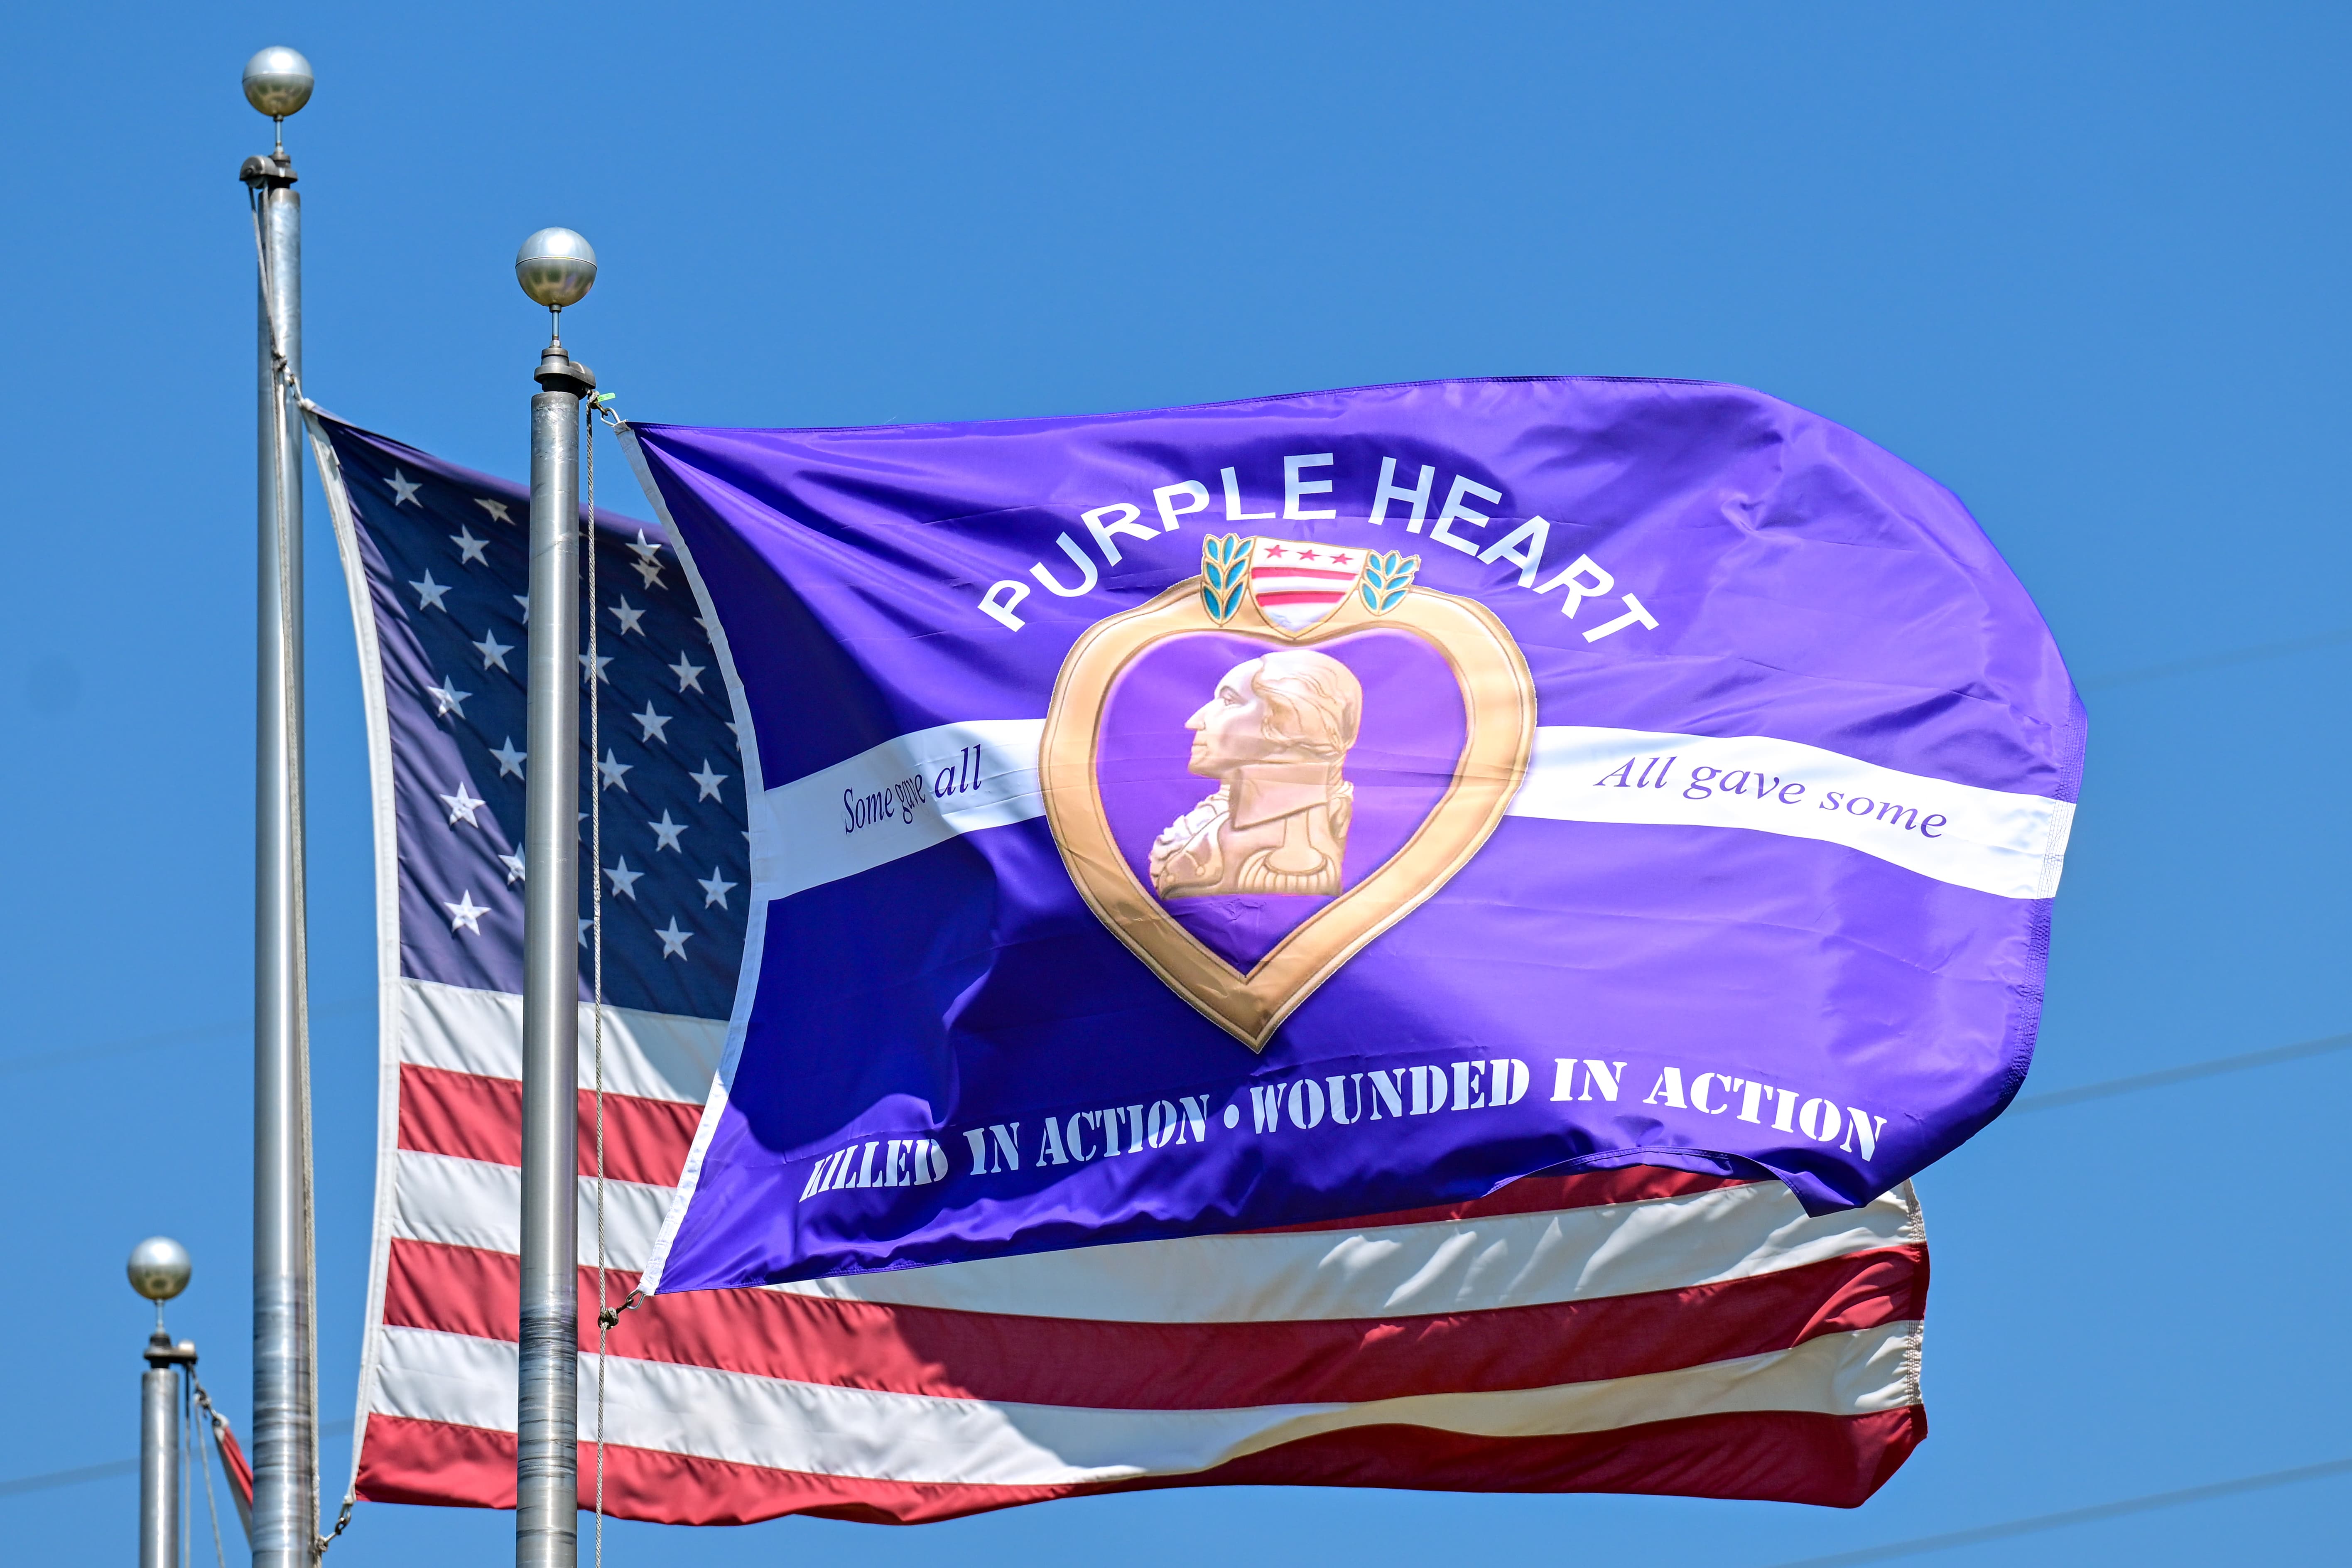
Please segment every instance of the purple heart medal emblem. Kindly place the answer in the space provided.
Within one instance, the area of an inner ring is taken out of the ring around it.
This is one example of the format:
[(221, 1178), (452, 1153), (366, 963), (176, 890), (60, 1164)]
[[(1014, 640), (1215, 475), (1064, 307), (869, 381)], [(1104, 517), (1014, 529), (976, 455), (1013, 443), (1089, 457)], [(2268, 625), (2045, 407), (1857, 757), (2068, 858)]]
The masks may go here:
[(1225, 534), (1204, 542), (1202, 574), (1087, 631), (1065, 662), (1049, 711), (1040, 762), (1048, 818), (1074, 882), (1105, 925), (1181, 995), (1253, 1049), (1261, 1050), (1283, 1017), (1361, 947), (1433, 893), (1490, 836), (1524, 774), (1534, 728), (1534, 691), (1523, 658), (1498, 620), (1474, 601), (1412, 586), (1418, 557)]

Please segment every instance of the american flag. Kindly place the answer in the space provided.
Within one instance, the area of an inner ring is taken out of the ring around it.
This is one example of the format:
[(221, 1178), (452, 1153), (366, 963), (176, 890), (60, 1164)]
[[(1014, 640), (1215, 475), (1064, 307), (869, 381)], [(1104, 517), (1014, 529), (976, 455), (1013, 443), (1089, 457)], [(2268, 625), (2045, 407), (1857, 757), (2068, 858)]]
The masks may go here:
[[(1114, 1246), (648, 1300), (619, 1320), (606, 1362), (605, 1507), (618, 1518), (725, 1524), (794, 1513), (909, 1523), (1088, 1492), (1226, 1483), (1667, 1493), (1855, 1505), (1877, 1489), (1925, 1435), (1917, 1368), (1927, 1268), (1923, 1226), (1907, 1185), (1861, 1209), (1811, 1218), (1780, 1184), (1642, 1168), (1520, 1181), (1470, 1205), (1281, 1230)], [(354, 1487), (362, 1500), (512, 1507), (518, 1300), (523, 680), (528, 612), (525, 491), (318, 416), (312, 427), (350, 576), (367, 687), (377, 826), (383, 1068), (378, 1195)], [(632, 1289), (687, 1156), (725, 1037), (745, 933), (746, 800), (723, 660), (667, 529), (598, 512), (601, 747), (581, 765), (604, 808), (607, 1299)], [(583, 1268), (583, 1439), (592, 1409), (594, 1271)], [(1344, 571), (1359, 563), (1265, 560), (1253, 569)], [(1264, 593), (1343, 594), (1319, 576)], [(593, 1189), (583, 1184), (583, 1258), (593, 1249)], [(583, 1174), (593, 1157), (583, 1092)]]
[[(368, 705), (376, 823), (383, 1067), (378, 1198), (357, 1453), (359, 1495), (446, 1502), (493, 1500), (451, 1472), (415, 1487), (418, 1445), (445, 1441), (433, 1352), (454, 1333), (488, 1332), (511, 1403), (517, 1285), (523, 893), (525, 658), (530, 625), (527, 490), (316, 414), (311, 426), (354, 605)], [(582, 649), (581, 800), (602, 803), (602, 857), (590, 869), (590, 823), (582, 821), (582, 984), (589, 997), (592, 878), (604, 890), (607, 1212), (614, 1258), (635, 1258), (658, 1221), (716, 1066), (743, 949), (748, 855), (740, 751), (711, 637), (664, 529), (599, 509), (595, 531), (594, 657)], [(593, 1171), (592, 1110), (583, 1094), (583, 1174)], [(583, 1017), (583, 1082), (593, 1075), (590, 1024)], [(583, 1211), (583, 1257), (593, 1257), (593, 1214)], [(497, 1437), (511, 1465), (511, 1413)], [(588, 702), (593, 673), (598, 732), (591, 742)]]

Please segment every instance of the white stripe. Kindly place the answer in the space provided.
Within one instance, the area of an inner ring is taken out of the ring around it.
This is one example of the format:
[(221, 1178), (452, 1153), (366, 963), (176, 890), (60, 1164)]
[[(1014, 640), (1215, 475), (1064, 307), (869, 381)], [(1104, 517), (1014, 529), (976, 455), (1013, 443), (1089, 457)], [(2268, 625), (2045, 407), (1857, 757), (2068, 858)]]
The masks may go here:
[(320, 419), (324, 411), (305, 399), (304, 421), (331, 518), (355, 630), (369, 755), (374, 863), (375, 929), (378, 991), (377, 1149), (363, 1344), (356, 1403), (349, 1488), (355, 1489), (377, 1368), (378, 1335), (388, 1278), (389, 1246), (397, 1195), (393, 1159), (397, 1142), (398, 1035), (400, 946), (395, 779), (379, 633), (354, 512), (332, 441)]
[[(1944, 882), (2020, 900), (2054, 895), (2074, 807), (2044, 797), (1969, 785), (1882, 767), (1808, 744), (1758, 737), (1715, 738), (1587, 726), (1539, 726), (1528, 775), (1508, 814), (1555, 820), (1740, 828), (1836, 844)], [(769, 900), (856, 874), (966, 832), (1025, 820), (1045, 813), (1034, 771), (1044, 720), (952, 723), (905, 735), (841, 763), (766, 792), (752, 817), (754, 898)], [(849, 831), (842, 795), (865, 795), (920, 776), (929, 785), (971, 744), (983, 745), (989, 761), (984, 787), (963, 801), (911, 805), (891, 817)], [(1619, 787), (1601, 782), (1630, 759), (1637, 778), (1644, 758), (1675, 758), (1669, 788)], [(1713, 781), (1741, 773), (1742, 793), (1727, 795), (1715, 782), (1693, 783), (1694, 768), (1714, 768)], [(1872, 803), (1868, 816), (1844, 809), (1857, 797)], [(1774, 791), (1767, 800), (1752, 793), (1766, 779)], [(1891, 804), (1901, 811), (1883, 821), (1879, 814)]]
[[(1629, 1295), (1751, 1277), (1922, 1238), (1906, 1187), (1861, 1208), (1810, 1217), (1782, 1184), (1768, 1182), (1672, 1198), (1588, 1208), (1346, 1231), (1222, 1236), (1121, 1244), (799, 1282), (772, 1289), (827, 1299), (1020, 1316), (1163, 1323), (1345, 1320), (1464, 1312)], [(402, 1150), (396, 1227), (402, 1237), (512, 1253), (519, 1251), (520, 1173), (517, 1168)], [(616, 1268), (641, 1268), (670, 1189), (613, 1182), (607, 1202), (608, 1256)], [(583, 1236), (592, 1234), (591, 1186), (582, 1185)]]
[(799, 1282), (772, 1289), (834, 1299), (1014, 1315), (1161, 1323), (1343, 1320), (1465, 1312), (1635, 1294), (1761, 1275), (1861, 1251), (1922, 1240), (1906, 1184), (1861, 1208), (1810, 1217), (1781, 1183), (1769, 1182), (1642, 1203), (1351, 1231), (1219, 1236), (1109, 1246)]
[(1301, 575), (1288, 575), (1260, 569), (1253, 573), (1252, 582), (1253, 591), (1259, 595), (1281, 592), (1314, 593), (1335, 600), (1344, 597), (1353, 584), (1348, 579)]
[[(520, 1252), (520, 1171), (516, 1167), (401, 1149), (396, 1155), (396, 1197), (392, 1232), (401, 1238), (472, 1247), (513, 1255)], [(606, 1255), (610, 1268), (635, 1271), (643, 1267), (673, 1189), (609, 1179), (606, 1184)], [(578, 1207), (583, 1261), (587, 1261), (595, 1226), (593, 1181), (583, 1177), (578, 1185)]]
[[(1744, 828), (1843, 845), (1935, 879), (2012, 899), (2048, 898), (2055, 893), (2074, 806), (2035, 795), (1982, 788), (1878, 766), (1808, 744), (1760, 737), (1714, 738), (1592, 727), (1539, 727), (1528, 780), (1510, 808), (1512, 815), (1560, 820)], [(1664, 788), (1611, 783), (1630, 762), (1633, 781), (1652, 756)], [(1741, 792), (1725, 795), (1721, 781), (1737, 774)], [(1849, 809), (1859, 801), (1869, 805), (1860, 815)]]
[[(401, 1004), (401, 1058), (404, 1062), (478, 1075), (520, 1079), (522, 1000), (519, 995), (402, 977), (396, 982)], [(606, 1091), (698, 1105), (706, 1100), (728, 1027), (724, 1020), (638, 1011), (606, 1005), (604, 1050)], [(593, 1061), (585, 1044), (593, 1035), (593, 1008), (584, 1003), (580, 1008), (581, 1087), (593, 1088)]]
[[(847, 760), (762, 793), (751, 816), (753, 898), (770, 900), (865, 871), (968, 832), (1027, 820), (1045, 811), (1036, 772), (1042, 719), (955, 722), (898, 736)], [(853, 803), (887, 792), (890, 816), (856, 815)]]
[[(952, 1399), (806, 1384), (671, 1363), (608, 1357), (605, 1389), (607, 1439), (616, 1444), (800, 1472), (927, 1484), (1046, 1486), (1188, 1473), (1322, 1433), (1398, 1424), (1503, 1439), (1601, 1431), (1666, 1420), (1741, 1412), (1795, 1411), (1847, 1416), (1898, 1408), (1918, 1400), (1911, 1366), (1919, 1325), (1908, 1322), (1818, 1337), (1790, 1350), (1636, 1376), (1523, 1390), (1424, 1394), (1349, 1404), (1285, 1405), (1227, 1410), (1110, 1410)], [(396, 1327), (386, 1329), (378, 1409), (387, 1414), (511, 1432), (516, 1425), (516, 1353), (512, 1343)], [(583, 1404), (593, 1397), (596, 1357), (582, 1356)]]

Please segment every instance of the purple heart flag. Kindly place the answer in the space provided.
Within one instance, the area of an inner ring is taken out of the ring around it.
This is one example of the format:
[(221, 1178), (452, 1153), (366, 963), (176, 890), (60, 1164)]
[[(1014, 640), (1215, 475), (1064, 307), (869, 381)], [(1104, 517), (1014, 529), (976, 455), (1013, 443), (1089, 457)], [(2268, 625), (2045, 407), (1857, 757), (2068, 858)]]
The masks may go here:
[(1520, 1178), (1644, 1166), (1785, 1185), (1814, 1215), (1871, 1204), (1990, 1121), (2023, 1081), (2039, 1018), (2050, 919), (2082, 763), (2084, 715), (2043, 620), (1981, 531), (1948, 491), (1850, 432), (1755, 392), (1717, 384), (1591, 377), (1441, 381), (1112, 416), (826, 431), (633, 426), (625, 440), (697, 595), (731, 706), (749, 805), (750, 920), (721, 1064), (645, 1279), (667, 1293), (1330, 1222), (1474, 1202)]

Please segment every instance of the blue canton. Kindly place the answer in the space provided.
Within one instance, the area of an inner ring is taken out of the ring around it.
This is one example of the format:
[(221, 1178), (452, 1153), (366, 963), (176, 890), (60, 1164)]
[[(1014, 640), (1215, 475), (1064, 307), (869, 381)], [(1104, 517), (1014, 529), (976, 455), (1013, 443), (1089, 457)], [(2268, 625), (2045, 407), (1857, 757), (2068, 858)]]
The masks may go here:
[[(516, 994), (522, 984), (525, 678), (529, 629), (528, 491), (339, 422), (325, 422), (352, 502), (382, 658), (396, 818), (402, 974), (419, 979)], [(604, 887), (605, 998), (616, 1006), (719, 1019), (730, 1014), (746, 926), (749, 849), (740, 749), (719, 661), (670, 538), (661, 527), (599, 509), (595, 521), (596, 604), (583, 604), (581, 801), (603, 800), (603, 863), (591, 870), (588, 821), (582, 819), (582, 983), (587, 996), (589, 889)], [(599, 746), (591, 755), (585, 625), (592, 614), (598, 626)]]

